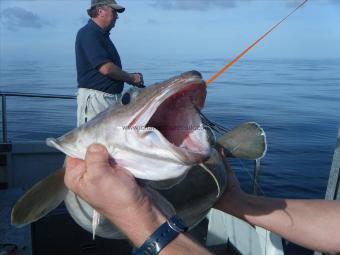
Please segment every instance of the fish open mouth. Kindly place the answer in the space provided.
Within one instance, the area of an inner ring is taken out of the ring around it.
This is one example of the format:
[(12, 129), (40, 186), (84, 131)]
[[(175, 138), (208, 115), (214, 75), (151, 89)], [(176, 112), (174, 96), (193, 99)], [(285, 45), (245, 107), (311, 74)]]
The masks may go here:
[(68, 155), (76, 158), (85, 159), (86, 149), (91, 143), (99, 143), (105, 145), (110, 155), (114, 158), (116, 163), (130, 171), (135, 177), (150, 180), (164, 180), (183, 176), (191, 166), (201, 163), (210, 156), (211, 148), (208, 138), (207, 132), (203, 127), (198, 109), (203, 107), (206, 94), (206, 86), (199, 72), (191, 71), (163, 82), (154, 84), (136, 92), (128, 105), (122, 105), (115, 107), (109, 107), (85, 124), (57, 139), (48, 139), (47, 144), (58, 149)]
[(142, 124), (148, 130), (154, 130), (157, 135), (162, 135), (168, 142), (170, 144), (186, 154), (195, 154), (198, 158), (208, 154), (210, 150), (210, 146), (207, 141), (207, 134), (205, 129), (203, 128), (201, 118), (197, 110), (202, 108), (204, 104), (206, 93), (206, 87), (204, 81), (199, 78), (187, 80), (182, 84), (169, 88), (163, 96), (154, 100), (149, 105), (145, 107), (146, 110), (139, 117), (144, 121), (135, 121), (134, 125), (138, 125)]
[(185, 144), (189, 145), (192, 143), (198, 142), (190, 139), (190, 135), (195, 131), (202, 129), (201, 120), (196, 108), (201, 108), (205, 95), (199, 84), (193, 84), (169, 97), (157, 108), (156, 112), (152, 115), (145, 127), (157, 129), (168, 141), (177, 146), (183, 147), (181, 145)]

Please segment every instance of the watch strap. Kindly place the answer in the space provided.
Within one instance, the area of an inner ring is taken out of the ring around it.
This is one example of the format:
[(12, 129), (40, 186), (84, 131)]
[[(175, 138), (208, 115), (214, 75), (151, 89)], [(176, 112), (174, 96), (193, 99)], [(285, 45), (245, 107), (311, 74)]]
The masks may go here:
[(139, 247), (136, 251), (133, 252), (133, 255), (155, 255), (159, 253), (165, 246), (178, 236), (178, 234), (187, 230), (185, 223), (176, 215), (171, 217), (164, 223), (145, 241), (143, 245)]

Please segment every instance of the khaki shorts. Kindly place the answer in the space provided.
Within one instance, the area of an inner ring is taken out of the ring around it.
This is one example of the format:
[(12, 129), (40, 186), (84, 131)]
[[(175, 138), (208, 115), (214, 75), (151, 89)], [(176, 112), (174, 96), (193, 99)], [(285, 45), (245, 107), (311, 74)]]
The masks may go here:
[(99, 113), (106, 109), (110, 105), (116, 104), (117, 106), (121, 104), (121, 94), (110, 94), (96, 90), (91, 89), (79, 88), (77, 94), (77, 127), (84, 123), (90, 120)]

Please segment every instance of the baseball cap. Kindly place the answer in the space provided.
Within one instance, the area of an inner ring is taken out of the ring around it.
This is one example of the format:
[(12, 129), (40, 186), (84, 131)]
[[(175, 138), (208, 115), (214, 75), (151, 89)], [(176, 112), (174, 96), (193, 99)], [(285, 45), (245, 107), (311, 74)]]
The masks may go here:
[(91, 0), (91, 8), (98, 5), (106, 5), (111, 7), (119, 13), (121, 13), (125, 11), (125, 8), (123, 6), (116, 4), (118, 3), (114, 0)]

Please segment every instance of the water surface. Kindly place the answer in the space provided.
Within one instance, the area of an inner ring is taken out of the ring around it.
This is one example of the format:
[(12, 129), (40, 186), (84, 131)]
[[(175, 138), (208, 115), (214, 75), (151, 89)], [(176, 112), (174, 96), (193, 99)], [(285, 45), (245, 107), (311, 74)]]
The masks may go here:
[[(262, 161), (260, 184), (261, 188), (266, 195), (282, 197), (323, 198), (326, 187), (336, 140), (337, 131), (340, 124), (340, 60), (244, 60), (239, 62), (212, 84), (209, 88), (204, 113), (212, 120), (231, 128), (248, 121), (257, 121), (267, 132), (268, 150), (266, 157)], [(36, 140), (59, 136), (75, 127), (76, 111), (76, 102), (72, 100), (59, 100), (11, 97), (7, 99), (9, 137), (11, 141)], [(74, 63), (42, 61), (6, 61), (1, 62), (0, 81), (0, 90), (5, 91), (73, 95), (76, 91), (76, 75)], [(142, 71), (147, 85), (161, 81), (185, 71), (194, 69), (200, 71), (207, 80), (228, 61), (224, 59), (152, 60), (132, 64), (134, 70)], [(252, 167), (253, 162), (239, 162), (233, 159), (233, 165), (244, 188), (250, 190)], [(126, 66), (128, 71), (132, 66)]]

